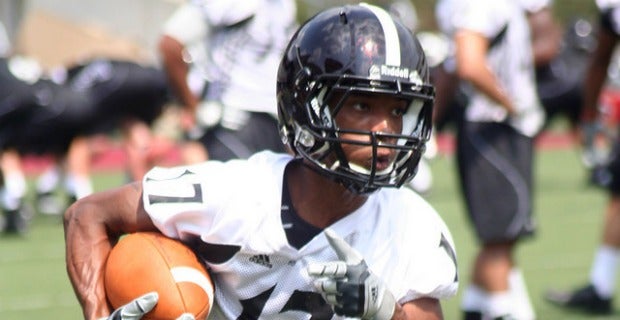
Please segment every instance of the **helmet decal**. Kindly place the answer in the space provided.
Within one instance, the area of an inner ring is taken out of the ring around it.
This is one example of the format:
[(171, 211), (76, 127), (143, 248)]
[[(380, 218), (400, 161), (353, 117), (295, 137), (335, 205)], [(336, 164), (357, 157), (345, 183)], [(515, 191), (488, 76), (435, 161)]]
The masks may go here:
[(375, 14), (380, 23), (384, 33), (385, 43), (386, 43), (385, 50), (385, 64), (392, 66), (397, 66), (401, 64), (401, 56), (400, 43), (398, 33), (394, 21), (388, 13), (382, 9), (378, 8), (378, 7), (362, 3), (361, 6), (367, 8)]

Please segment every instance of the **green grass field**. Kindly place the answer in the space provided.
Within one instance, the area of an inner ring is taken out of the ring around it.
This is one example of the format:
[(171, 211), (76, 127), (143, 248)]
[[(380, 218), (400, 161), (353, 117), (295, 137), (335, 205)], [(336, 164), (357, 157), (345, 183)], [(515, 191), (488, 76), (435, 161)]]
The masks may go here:
[[(533, 304), (540, 319), (594, 319), (580, 314), (566, 312), (549, 305), (541, 299), (543, 292), (549, 287), (570, 288), (584, 282), (587, 278), (593, 253), (598, 241), (606, 198), (604, 192), (586, 186), (585, 173), (574, 150), (562, 150), (558, 151), (545, 151), (538, 154), (537, 164), (536, 211), (539, 227), (537, 236), (521, 246), (518, 252), (518, 260), (524, 272)], [(0, 319), (14, 320), (27, 319), (81, 319), (81, 313), (65, 272), (63, 232), (60, 217), (37, 216), (31, 230), (25, 238), (6, 236), (0, 238)], [(476, 244), (471, 230), (464, 216), (460, 196), (457, 192), (454, 173), (454, 160), (450, 155), (433, 160), (432, 164), (435, 182), (429, 200), (443, 216), (451, 229), (456, 242), (462, 288), (468, 280), (470, 265)], [(100, 190), (119, 184), (123, 179), (121, 174), (105, 172), (96, 176), (96, 188)], [(445, 319), (459, 319), (458, 307), (460, 296), (443, 303)], [(613, 316), (599, 319), (620, 318), (620, 311)]]

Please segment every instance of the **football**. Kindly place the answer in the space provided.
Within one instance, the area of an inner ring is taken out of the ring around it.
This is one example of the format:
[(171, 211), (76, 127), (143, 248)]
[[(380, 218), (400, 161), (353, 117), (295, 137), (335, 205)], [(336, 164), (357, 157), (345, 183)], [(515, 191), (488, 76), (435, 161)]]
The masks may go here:
[(197, 319), (206, 319), (213, 303), (214, 287), (209, 275), (197, 256), (190, 249), (180, 242), (166, 237), (161, 234), (153, 232), (139, 232), (124, 236), (112, 249), (107, 260), (104, 276), (105, 287), (108, 300), (115, 309), (128, 303), (139, 296), (157, 290), (159, 297), (158, 302), (154, 309), (141, 319), (160, 320), (168, 319), (173, 320), (185, 313), (190, 313)]

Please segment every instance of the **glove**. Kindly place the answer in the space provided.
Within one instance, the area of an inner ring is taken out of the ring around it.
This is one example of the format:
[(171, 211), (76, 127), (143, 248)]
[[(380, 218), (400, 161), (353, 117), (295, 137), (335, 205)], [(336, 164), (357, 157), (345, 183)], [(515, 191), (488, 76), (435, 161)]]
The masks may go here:
[(142, 318), (145, 314), (149, 312), (154, 308), (158, 301), (158, 296), (157, 292), (151, 292), (137, 298), (125, 305), (120, 307), (113, 312), (108, 318), (103, 318), (98, 320), (137, 320)]
[(391, 319), (395, 309), (396, 299), (381, 280), (370, 271), (362, 256), (331, 230), (325, 229), (325, 234), (329, 243), (336, 253), (340, 260), (331, 262), (310, 264), (307, 269), (310, 276), (315, 278), (314, 283), (315, 287), (333, 308), (336, 314), (348, 317), (355, 317), (363, 319)]
[(544, 125), (545, 119), (545, 114), (543, 110), (539, 108), (527, 108), (522, 110), (517, 110), (516, 114), (512, 115), (508, 119), (509, 124), (515, 128), (518, 128), (519, 131), (531, 137), (537, 135), (542, 129)]
[[(581, 126), (582, 142), (583, 147), (582, 156), (582, 161), (587, 168), (595, 168), (598, 166), (605, 165), (607, 160), (608, 160), (609, 146), (613, 140), (613, 133), (608, 133), (601, 121), (594, 121), (590, 122), (584, 123)], [(602, 138), (597, 141), (597, 137)]]

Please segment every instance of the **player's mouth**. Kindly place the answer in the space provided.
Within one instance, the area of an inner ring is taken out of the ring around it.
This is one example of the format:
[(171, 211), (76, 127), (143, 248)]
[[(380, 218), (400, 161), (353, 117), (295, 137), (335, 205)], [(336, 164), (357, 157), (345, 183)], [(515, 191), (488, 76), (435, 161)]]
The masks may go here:
[(392, 157), (388, 155), (378, 155), (376, 158), (375, 165), (375, 169), (377, 173), (380, 173), (389, 169), (390, 169), (393, 163)]
[(379, 150), (379, 151), (375, 160), (375, 172), (379, 174), (384, 174), (389, 172), (394, 164), (394, 156), (392, 151), (390, 150)]

